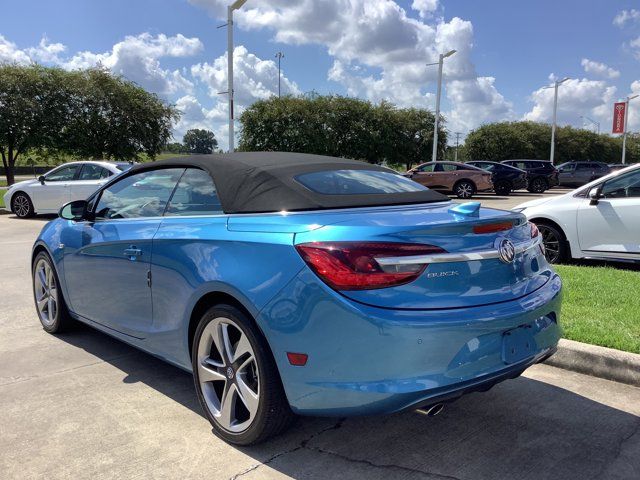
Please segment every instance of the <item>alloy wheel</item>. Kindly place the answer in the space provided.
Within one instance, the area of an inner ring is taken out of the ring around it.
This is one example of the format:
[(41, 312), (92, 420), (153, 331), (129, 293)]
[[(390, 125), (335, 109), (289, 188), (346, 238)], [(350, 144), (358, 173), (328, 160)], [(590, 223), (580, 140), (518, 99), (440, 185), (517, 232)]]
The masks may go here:
[(52, 268), (48, 261), (44, 259), (40, 259), (36, 265), (34, 279), (34, 288), (36, 299), (37, 310), (41, 321), (45, 326), (50, 327), (54, 324), (58, 311), (58, 290), (54, 273)]
[(21, 218), (28, 216), (30, 209), (29, 199), (25, 195), (19, 194), (14, 197), (13, 202), (13, 210), (16, 215)]
[(538, 225), (538, 228), (542, 236), (543, 244), (545, 248), (545, 256), (548, 262), (553, 264), (558, 262), (561, 256), (561, 240), (555, 231), (544, 225)]
[(466, 182), (460, 182), (456, 187), (455, 194), (460, 198), (471, 198), (473, 194), (473, 187), (470, 183)]
[(235, 322), (228, 318), (215, 318), (204, 328), (198, 344), (197, 359), (198, 380), (206, 405), (215, 421), (224, 429), (233, 433), (243, 432), (251, 425), (257, 414), (260, 395), (260, 380), (254, 351), (247, 336)]

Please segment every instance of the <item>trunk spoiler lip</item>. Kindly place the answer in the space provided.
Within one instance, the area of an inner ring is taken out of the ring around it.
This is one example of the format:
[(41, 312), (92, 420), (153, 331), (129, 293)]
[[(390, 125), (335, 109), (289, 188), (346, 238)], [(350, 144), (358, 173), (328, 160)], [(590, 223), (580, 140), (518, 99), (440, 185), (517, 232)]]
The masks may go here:
[[(421, 264), (448, 263), (455, 263), (473, 261), (479, 261), (493, 259), (501, 259), (502, 255), (497, 245), (505, 237), (499, 237), (496, 241), (496, 247), (492, 249), (468, 252), (448, 253), (442, 253), (423, 255), (400, 257), (381, 257), (375, 259), (382, 266)], [(514, 246), (516, 256), (539, 246), (542, 242), (542, 238), (539, 234), (533, 241), (522, 242)]]

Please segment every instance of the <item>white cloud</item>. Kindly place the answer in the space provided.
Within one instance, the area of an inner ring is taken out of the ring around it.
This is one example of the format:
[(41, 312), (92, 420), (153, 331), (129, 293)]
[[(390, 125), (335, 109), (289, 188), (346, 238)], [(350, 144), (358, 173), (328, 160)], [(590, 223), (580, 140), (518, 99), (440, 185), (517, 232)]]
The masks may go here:
[(635, 21), (640, 21), (640, 11), (635, 9), (628, 10), (622, 10), (614, 17), (613, 24), (621, 28), (625, 26), (628, 23), (637, 22)]
[[(576, 126), (582, 126), (581, 115), (590, 117), (604, 125), (610, 122), (612, 106), (616, 98), (616, 87), (608, 85), (605, 81), (588, 80), (590, 79), (571, 79), (561, 85), (558, 92), (558, 124), (568, 124)], [(524, 115), (524, 120), (529, 120), (548, 123), (552, 122), (553, 110), (554, 88), (541, 88), (532, 93), (531, 99), (534, 103), (533, 109)], [(551, 79), (556, 79), (552, 74)]]
[(28, 54), (18, 48), (16, 44), (7, 40), (4, 36), (0, 34), (0, 63), (29, 63), (31, 60)]
[(25, 50), (33, 61), (58, 64), (62, 61), (59, 55), (66, 51), (66, 46), (61, 43), (50, 43), (46, 37), (42, 37), (37, 47), (31, 47)]
[(445, 114), (448, 120), (450, 131), (467, 131), (476, 127), (480, 124), (497, 121), (512, 120), (514, 116), (512, 103), (507, 101), (495, 88), (495, 77), (478, 77), (474, 79), (462, 80), (454, 80), (448, 85), (447, 96), (454, 108)]
[[(278, 70), (277, 63), (272, 60), (264, 60), (249, 52), (243, 45), (234, 48), (234, 97), (236, 105), (240, 109), (248, 106), (255, 101), (267, 98), (277, 93), (278, 87)], [(227, 91), (227, 57), (226, 53), (214, 60), (212, 64), (206, 63), (196, 64), (191, 67), (192, 76), (203, 83), (208, 87), (209, 95), (214, 98), (219, 98), (218, 92)], [(301, 92), (296, 83), (289, 79), (282, 72), (281, 81), (281, 88), (284, 95), (291, 94), (296, 95)]]
[(439, 0), (413, 0), (411, 8), (419, 12), (420, 18), (427, 18), (431, 16), (438, 9), (439, 5)]
[[(493, 118), (501, 111), (509, 113), (510, 107), (496, 90), (492, 80), (478, 75), (471, 59), (473, 43), (473, 28), (472, 23), (456, 17), (446, 22), (430, 14), (438, 8), (438, 1), (416, 0), (410, 5), (421, 15), (422, 21), (411, 17), (393, 0), (302, 0), (295, 2), (284, 0), (273, 0), (269, 2), (249, 2), (234, 14), (238, 28), (272, 30), (276, 42), (295, 45), (312, 44), (324, 46), (334, 61), (327, 78), (343, 85), (349, 94), (376, 101), (386, 99), (403, 106), (434, 107), (433, 100), (438, 67), (425, 64), (436, 62), (440, 53), (456, 48), (457, 53), (446, 60), (444, 69), (445, 89), (458, 80), (456, 94), (446, 96), (452, 102), (475, 96), (479, 100), (465, 105), (473, 105), (474, 111), (462, 113), (463, 105), (451, 105), (452, 112), (459, 112), (459, 118), (467, 117), (466, 125), (473, 126), (474, 119)], [(193, 4), (206, 8), (213, 17), (225, 18), (227, 0), (189, 0)]]
[[(629, 102), (628, 127), (628, 131), (633, 132), (640, 132), (640, 96)], [(630, 96), (632, 96), (636, 94), (640, 95), (640, 80), (635, 80), (637, 81), (632, 82), (630, 86), (631, 93)]]
[(69, 69), (84, 68), (101, 65), (154, 92), (164, 95), (172, 95), (182, 92), (191, 92), (193, 85), (179, 70), (168, 70), (161, 67), (159, 60), (164, 57), (187, 57), (195, 55), (204, 48), (199, 38), (188, 38), (180, 34), (171, 37), (161, 34), (154, 36), (149, 33), (143, 33), (136, 36), (128, 36), (122, 41), (115, 44), (109, 52), (95, 53), (86, 51), (77, 53), (71, 58), (59, 63), (64, 67)]
[(225, 123), (227, 116), (227, 110), (222, 103), (216, 103), (213, 108), (207, 109), (201, 105), (197, 98), (192, 95), (186, 95), (176, 100), (176, 107), (182, 114), (181, 118), (174, 128), (173, 136), (177, 141), (181, 141), (187, 130), (197, 128), (210, 130), (214, 131), (219, 144), (226, 144), (228, 128)]
[(640, 60), (640, 36), (628, 42), (628, 45), (636, 59)]
[(605, 78), (614, 79), (620, 77), (620, 72), (610, 67), (603, 63), (595, 61), (586, 58), (582, 58), (581, 64), (585, 72), (597, 75)]

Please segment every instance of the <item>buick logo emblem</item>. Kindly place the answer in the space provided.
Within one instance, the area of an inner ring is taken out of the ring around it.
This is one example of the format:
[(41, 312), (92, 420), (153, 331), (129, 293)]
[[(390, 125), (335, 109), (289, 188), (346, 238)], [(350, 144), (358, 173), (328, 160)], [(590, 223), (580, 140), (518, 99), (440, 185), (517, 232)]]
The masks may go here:
[(228, 378), (231, 379), (234, 377), (234, 372), (232, 367), (228, 367), (226, 373)]
[(513, 243), (509, 240), (505, 238), (502, 238), (497, 240), (498, 245), (497, 246), (500, 260), (503, 262), (508, 264), (513, 262), (515, 259), (515, 247)]

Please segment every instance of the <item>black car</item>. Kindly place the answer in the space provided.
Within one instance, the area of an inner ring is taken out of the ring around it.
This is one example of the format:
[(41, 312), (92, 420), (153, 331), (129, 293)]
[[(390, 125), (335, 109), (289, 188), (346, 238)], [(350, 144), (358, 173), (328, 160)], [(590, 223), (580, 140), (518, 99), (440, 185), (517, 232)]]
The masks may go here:
[(597, 179), (610, 173), (612, 169), (606, 164), (601, 162), (573, 161), (558, 166), (559, 176), (559, 183), (561, 186), (578, 187)]
[(494, 187), (494, 192), (498, 195), (507, 196), (513, 191), (521, 189), (526, 189), (528, 186), (528, 177), (526, 171), (508, 165), (490, 161), (470, 161), (466, 163), (492, 173), (492, 180)]
[(504, 160), (501, 163), (527, 171), (528, 177), (528, 183), (527, 190), (532, 193), (541, 193), (559, 184), (558, 171), (551, 162), (539, 160)]

